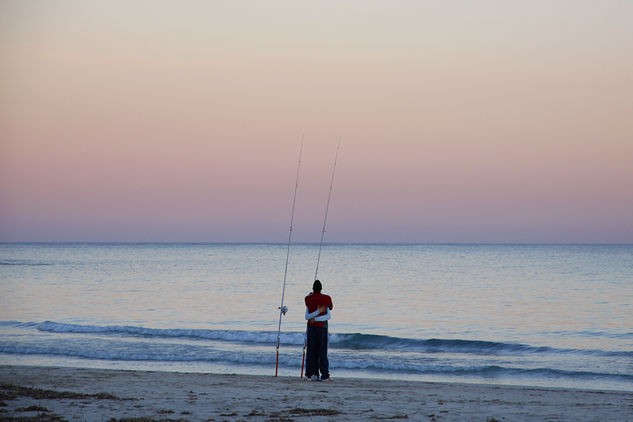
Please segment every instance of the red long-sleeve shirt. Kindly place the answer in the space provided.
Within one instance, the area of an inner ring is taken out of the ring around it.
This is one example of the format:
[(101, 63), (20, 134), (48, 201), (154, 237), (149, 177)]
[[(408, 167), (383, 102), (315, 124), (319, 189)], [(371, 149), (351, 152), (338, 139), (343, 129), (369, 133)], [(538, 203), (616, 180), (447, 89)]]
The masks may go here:
[[(329, 295), (325, 295), (318, 292), (313, 292), (305, 297), (305, 303), (308, 310), (311, 313), (317, 310), (321, 306), (327, 306), (331, 311), (333, 308), (332, 300)], [(312, 322), (308, 321), (308, 325), (313, 325), (319, 327), (323, 327), (325, 326), (324, 322), (316, 321)], [(321, 316), (326, 314), (323, 312), (318, 315)]]

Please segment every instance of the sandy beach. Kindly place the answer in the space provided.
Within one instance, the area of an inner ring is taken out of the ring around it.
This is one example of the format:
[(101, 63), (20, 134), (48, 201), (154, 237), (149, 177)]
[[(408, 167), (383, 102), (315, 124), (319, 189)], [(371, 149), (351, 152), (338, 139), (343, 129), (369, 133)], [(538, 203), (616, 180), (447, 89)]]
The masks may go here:
[(14, 366), (0, 366), (0, 421), (31, 421), (226, 421), (390, 420), (445, 421), (623, 421), (633, 420), (633, 392), (598, 391), (487, 385), (356, 379), (338, 379), (331, 383), (303, 381), (297, 378), (237, 375), (203, 374)]

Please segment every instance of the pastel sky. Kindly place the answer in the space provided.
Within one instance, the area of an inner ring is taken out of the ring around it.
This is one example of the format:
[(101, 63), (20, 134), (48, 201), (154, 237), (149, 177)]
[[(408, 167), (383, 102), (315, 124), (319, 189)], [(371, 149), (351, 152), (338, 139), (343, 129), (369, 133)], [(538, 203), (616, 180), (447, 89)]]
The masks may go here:
[(289, 1), (57, 1), (0, 0), (0, 241), (286, 241), (301, 135), (305, 139), (295, 219), (295, 241), (319, 241), (337, 139), (342, 139), (325, 240), (337, 242), (543, 242), (633, 243), (633, 2), (604, 0), (390, 1), (355, 0)]

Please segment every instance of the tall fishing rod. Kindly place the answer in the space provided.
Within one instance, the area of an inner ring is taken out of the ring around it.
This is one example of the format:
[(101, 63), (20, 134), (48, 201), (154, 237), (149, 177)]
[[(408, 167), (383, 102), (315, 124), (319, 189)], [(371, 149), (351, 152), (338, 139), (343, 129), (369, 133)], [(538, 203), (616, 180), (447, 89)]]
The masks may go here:
[(324, 218), (318, 254), (314, 279), (316, 282), (317, 278), (318, 272), (321, 254), (325, 234), (326, 230), (326, 226), (329, 208), (335, 172), (341, 140), (339, 136), (336, 153), (331, 175), (331, 181), (329, 189), (327, 201)]
[(279, 317), (279, 321), (277, 337), (276, 358), (275, 377), (279, 376), (278, 375), (279, 349), (280, 347), (280, 335), (282, 316), (286, 314), (288, 308), (284, 305), (285, 289), (286, 285), (291, 241), (292, 236), (294, 215), (299, 178), (303, 145), (303, 135), (302, 135), (297, 168), (295, 185), (289, 231), (285, 266), (282, 292)]
[[(314, 280), (317, 280), (318, 271), (323, 243), (326, 230), (326, 226), (333, 185), (334, 178), (338, 156), (341, 142), (341, 138), (339, 136), (336, 153), (332, 170), (330, 184), (327, 201), (323, 223), (316, 266)], [(304, 341), (302, 361), (300, 378), (303, 378), (306, 351), (307, 343), (307, 327), (306, 332), (304, 336)]]

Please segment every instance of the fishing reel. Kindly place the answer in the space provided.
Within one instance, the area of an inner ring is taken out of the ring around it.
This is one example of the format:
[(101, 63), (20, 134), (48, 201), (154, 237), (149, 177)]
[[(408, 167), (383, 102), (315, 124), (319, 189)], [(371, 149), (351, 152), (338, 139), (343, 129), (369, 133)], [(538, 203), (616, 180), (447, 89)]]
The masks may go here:
[(284, 315), (286, 314), (288, 310), (287, 306), (284, 305), (284, 306), (277, 308), (280, 309), (282, 314)]

